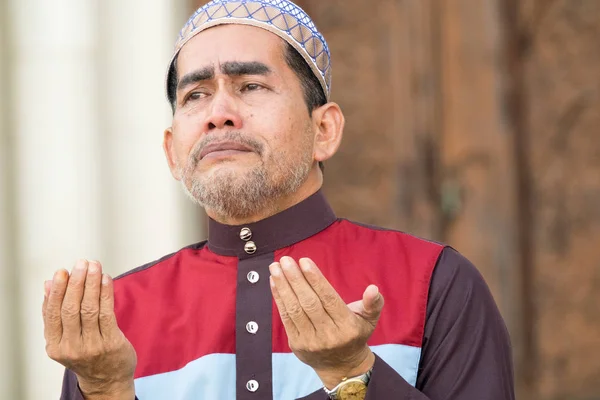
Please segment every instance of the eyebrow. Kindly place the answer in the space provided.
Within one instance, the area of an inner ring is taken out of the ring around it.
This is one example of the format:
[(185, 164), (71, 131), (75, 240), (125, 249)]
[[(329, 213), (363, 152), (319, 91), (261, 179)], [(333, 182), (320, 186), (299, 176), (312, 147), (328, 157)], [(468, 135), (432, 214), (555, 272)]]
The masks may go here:
[[(269, 75), (272, 71), (266, 64), (259, 62), (244, 62), (230, 61), (222, 64), (220, 67), (222, 73), (229, 76), (256, 75), (260, 75), (264, 76)], [(177, 83), (177, 90), (181, 90), (187, 86), (207, 80), (214, 79), (215, 75), (215, 70), (213, 66), (208, 66), (187, 74)]]
[(187, 74), (178, 82), (177, 86), (177, 90), (180, 90), (185, 87), (193, 84), (207, 80), (213, 79), (215, 75), (214, 66), (209, 66), (192, 72)]
[(267, 75), (271, 73), (271, 69), (265, 64), (260, 62), (226, 62), (221, 65), (221, 71), (225, 74), (229, 76), (254, 75)]

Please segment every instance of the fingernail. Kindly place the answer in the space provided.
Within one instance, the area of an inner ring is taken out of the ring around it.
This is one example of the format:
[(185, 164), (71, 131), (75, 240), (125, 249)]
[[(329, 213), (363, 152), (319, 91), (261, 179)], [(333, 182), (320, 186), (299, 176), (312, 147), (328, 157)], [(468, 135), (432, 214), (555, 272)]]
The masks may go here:
[(66, 279), (65, 273), (67, 276), (68, 274), (69, 273), (64, 270), (59, 270), (55, 272), (53, 279), (54, 282), (64, 282)]
[(312, 268), (312, 264), (309, 259), (305, 258), (304, 258), (299, 261), (300, 266), (303, 271), (308, 271)]
[(274, 280), (272, 276), (270, 276), (269, 279), (270, 283), (270, 287), (273, 288), (275, 288), (275, 284)]
[(88, 273), (93, 274), (97, 273), (99, 269), (97, 264), (94, 262), (92, 262), (89, 264)]
[(109, 280), (110, 280), (107, 274), (103, 274), (102, 279), (102, 283), (103, 285), (107, 285), (109, 284)]
[(280, 267), (279, 263), (275, 262), (269, 266), (269, 268), (271, 275), (275, 276), (279, 276), (281, 270)]
[(87, 266), (87, 260), (80, 259), (82, 260), (78, 260), (75, 266), (75, 269), (80, 271), (85, 269)]
[(280, 261), (281, 265), (286, 268), (290, 268), (292, 265), (292, 260), (290, 257), (284, 256), (286, 257), (282, 257)]

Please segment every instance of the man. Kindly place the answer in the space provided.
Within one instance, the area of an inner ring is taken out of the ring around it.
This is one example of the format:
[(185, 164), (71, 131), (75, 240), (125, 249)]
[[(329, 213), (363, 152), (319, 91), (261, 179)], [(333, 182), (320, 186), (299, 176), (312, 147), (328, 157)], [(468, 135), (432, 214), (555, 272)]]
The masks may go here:
[(100, 263), (80, 260), (70, 274), (63, 269), (45, 284), (44, 317), (48, 356), (66, 366), (62, 399), (288, 399), (468, 399), (501, 400), (514, 398), (509, 339), (505, 327), (487, 287), (474, 267), (453, 249), (399, 232), (364, 226), (335, 217), (320, 190), (323, 181), (322, 164), (336, 153), (342, 137), (344, 118), (338, 105), (330, 101), (331, 71), (328, 46), (305, 12), (286, 0), (216, 0), (197, 11), (182, 30), (167, 76), (167, 93), (173, 109), (173, 125), (164, 132), (164, 148), (169, 167), (191, 197), (205, 208), (210, 218), (209, 239), (134, 270), (113, 281), (102, 273)]

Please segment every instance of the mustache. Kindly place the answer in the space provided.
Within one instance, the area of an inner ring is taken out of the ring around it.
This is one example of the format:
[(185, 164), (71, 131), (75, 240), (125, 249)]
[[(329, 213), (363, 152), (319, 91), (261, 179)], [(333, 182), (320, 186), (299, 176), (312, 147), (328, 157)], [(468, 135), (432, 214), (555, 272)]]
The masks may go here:
[(206, 136), (199, 142), (195, 146), (191, 152), (189, 158), (189, 164), (191, 168), (195, 168), (200, 160), (200, 155), (206, 146), (210, 145), (217, 142), (229, 142), (243, 145), (260, 155), (262, 155), (264, 151), (264, 145), (257, 140), (240, 132), (229, 132), (225, 134), (211, 135)]

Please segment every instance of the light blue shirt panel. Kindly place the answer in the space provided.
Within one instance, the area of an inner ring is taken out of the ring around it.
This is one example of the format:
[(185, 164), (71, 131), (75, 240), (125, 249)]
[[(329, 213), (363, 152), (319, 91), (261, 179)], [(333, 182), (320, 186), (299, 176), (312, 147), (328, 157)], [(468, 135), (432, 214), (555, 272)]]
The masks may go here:
[(235, 383), (236, 367), (234, 354), (211, 354), (192, 361), (179, 370), (135, 379), (136, 396), (141, 400), (229, 400), (235, 400)]
[[(235, 388), (235, 354), (211, 354), (191, 362), (179, 370), (135, 379), (136, 393), (140, 400), (211, 400), (215, 399), (224, 400), (235, 400), (236, 393)], [(322, 383), (312, 368), (303, 363), (293, 353), (273, 353), (273, 388), (274, 400), (290, 400), (305, 396), (323, 387)], [(421, 349), (416, 347), (393, 344), (371, 346), (374, 353), (384, 360), (410, 384), (414, 386), (416, 382)]]

